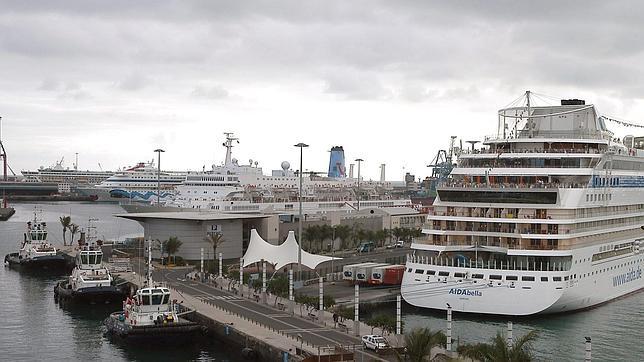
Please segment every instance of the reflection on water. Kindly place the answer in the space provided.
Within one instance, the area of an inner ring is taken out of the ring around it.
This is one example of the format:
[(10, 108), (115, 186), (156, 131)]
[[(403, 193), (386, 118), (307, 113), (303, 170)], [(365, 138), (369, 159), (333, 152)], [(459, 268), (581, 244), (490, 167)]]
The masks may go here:
[[(636, 361), (644, 354), (644, 345), (640, 340), (640, 331), (644, 323), (644, 293), (637, 293), (589, 310), (563, 314), (536, 316), (525, 318), (513, 318), (513, 333), (515, 338), (533, 330), (539, 330), (539, 337), (534, 346), (536, 354), (542, 360), (584, 360), (585, 336), (592, 337), (592, 354), (595, 360)], [(499, 331), (506, 333), (508, 318), (482, 316), (460, 313), (453, 313), (453, 338), (464, 343), (488, 342)], [(405, 305), (403, 319), (406, 330), (422, 326), (437, 330), (446, 328), (446, 313), (425, 310)]]

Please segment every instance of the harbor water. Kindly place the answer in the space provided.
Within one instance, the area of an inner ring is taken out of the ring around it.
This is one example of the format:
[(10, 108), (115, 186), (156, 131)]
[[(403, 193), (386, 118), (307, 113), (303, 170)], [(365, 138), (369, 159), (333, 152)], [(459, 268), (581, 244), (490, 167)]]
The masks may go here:
[[(111, 341), (104, 336), (103, 318), (119, 307), (94, 306), (62, 308), (54, 302), (53, 287), (60, 277), (45, 277), (22, 274), (3, 267), (0, 271), (0, 291), (3, 306), (0, 310), (0, 341), (1, 360), (18, 361), (47, 360), (83, 360), (136, 361), (153, 360), (232, 361), (239, 360), (234, 351), (229, 351), (217, 341), (201, 341), (179, 348), (170, 346), (130, 347)], [(565, 314), (513, 319), (515, 339), (531, 330), (539, 330), (539, 337), (534, 346), (539, 360), (582, 361), (584, 356), (584, 336), (592, 337), (594, 361), (639, 361), (644, 353), (644, 345), (641, 341), (641, 331), (644, 326), (644, 293), (637, 293), (586, 311)], [(0, 252), (2, 256), (16, 249), (25, 227), (25, 223), (32, 218), (35, 207), (42, 209), (43, 219), (49, 223), (49, 241), (62, 245), (62, 230), (59, 221), (59, 216), (71, 214), (73, 223), (85, 228), (90, 217), (98, 219), (95, 224), (99, 239), (113, 240), (141, 234), (143, 229), (137, 222), (112, 217), (114, 213), (122, 212), (121, 208), (114, 204), (59, 203), (55, 204), (16, 204), (16, 213), (8, 222), (0, 222)], [(499, 331), (505, 332), (508, 318), (481, 318), (454, 312), (453, 333), (456, 343), (472, 343), (488, 341)], [(406, 331), (416, 327), (428, 327), (434, 330), (445, 330), (445, 313), (425, 311), (405, 305), (403, 319)]]
[[(3, 266), (0, 270), (0, 294), (2, 301), (0, 312), (0, 361), (88, 361), (92, 360), (115, 361), (236, 361), (235, 353), (230, 352), (221, 344), (215, 341), (199, 341), (191, 345), (173, 346), (158, 345), (148, 346), (127, 346), (105, 337), (102, 322), (106, 316), (121, 307), (103, 305), (62, 307), (54, 302), (53, 287), (61, 277), (46, 277), (24, 274)], [(51, 242), (62, 245), (62, 228), (59, 221), (59, 216), (71, 214), (72, 222), (82, 227), (87, 227), (89, 217), (99, 219), (94, 224), (97, 228), (98, 238), (106, 240), (120, 239), (142, 234), (142, 228), (137, 222), (116, 218), (111, 215), (123, 211), (117, 204), (57, 203), (53, 204), (15, 204), (16, 214), (8, 221), (0, 222), (0, 254), (4, 257), (8, 253), (16, 251), (27, 221), (33, 218), (34, 206), (42, 210), (42, 219), (48, 223), (49, 237)], [(69, 243), (69, 232), (66, 239)]]

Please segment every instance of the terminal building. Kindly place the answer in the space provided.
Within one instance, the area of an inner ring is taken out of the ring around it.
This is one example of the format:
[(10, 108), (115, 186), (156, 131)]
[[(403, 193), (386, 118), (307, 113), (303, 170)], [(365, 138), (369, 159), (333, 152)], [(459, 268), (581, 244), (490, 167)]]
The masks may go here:
[[(256, 230), (263, 239), (275, 245), (279, 245), (287, 238), (289, 231), (298, 231), (298, 216), (263, 213), (240, 214), (200, 211), (181, 211), (177, 212), (151, 212), (118, 214), (115, 216), (139, 222), (143, 227), (145, 240), (156, 240), (163, 241), (175, 236), (183, 243), (175, 255), (187, 260), (200, 260), (202, 247), (204, 251), (204, 259), (209, 260), (216, 258), (212, 255), (212, 245), (205, 239), (209, 233), (222, 234), (224, 240), (217, 248), (217, 253), (222, 253), (223, 259), (238, 259), (244, 254), (248, 246), (252, 229)], [(313, 225), (358, 225), (363, 229), (375, 231), (384, 229), (405, 228), (420, 228), (425, 220), (426, 215), (412, 208), (404, 207), (386, 207), (384, 208), (366, 208), (351, 213), (341, 212), (331, 212), (324, 214), (304, 215), (303, 228)], [(159, 258), (161, 253), (155, 250), (152, 257)]]

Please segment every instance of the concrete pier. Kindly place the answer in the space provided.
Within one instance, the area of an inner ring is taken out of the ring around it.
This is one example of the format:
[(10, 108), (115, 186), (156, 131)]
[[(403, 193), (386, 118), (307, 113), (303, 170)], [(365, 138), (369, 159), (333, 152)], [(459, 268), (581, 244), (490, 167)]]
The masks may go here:
[[(208, 326), (213, 335), (227, 343), (233, 343), (241, 348), (250, 347), (264, 359), (269, 360), (283, 359), (284, 353), (288, 353), (289, 360), (297, 361), (307, 357), (320, 357), (324, 360), (334, 355), (345, 360), (395, 360), (395, 355), (381, 355), (368, 351), (364, 351), (359, 337), (352, 336), (354, 331), (351, 325), (334, 325), (332, 314), (328, 312), (310, 313), (304, 305), (295, 304), (293, 314), (288, 314), (288, 300), (271, 295), (266, 295), (266, 304), (258, 302), (252, 291), (235, 288), (236, 281), (220, 278), (213, 282), (204, 283), (194, 280), (186, 279), (185, 275), (193, 269), (158, 269), (154, 271), (155, 280), (160, 281), (164, 280), (173, 293), (172, 297), (182, 302), (188, 307), (197, 311), (194, 315), (195, 321)], [(136, 285), (142, 282), (137, 274), (127, 273), (120, 276)], [(359, 328), (369, 332), (372, 328), (361, 323)], [(397, 343), (394, 338), (391, 343)]]

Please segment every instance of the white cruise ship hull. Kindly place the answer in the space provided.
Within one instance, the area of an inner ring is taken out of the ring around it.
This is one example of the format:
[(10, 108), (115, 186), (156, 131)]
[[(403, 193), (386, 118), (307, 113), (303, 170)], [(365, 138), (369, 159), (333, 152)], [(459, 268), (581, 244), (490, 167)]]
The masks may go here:
[[(591, 257), (599, 249), (600, 245), (574, 250), (572, 268), (566, 271), (506, 270), (433, 265), (423, 260), (414, 260), (413, 256), (408, 259), (401, 287), (401, 293), (406, 302), (417, 307), (445, 310), (449, 304), (453, 311), (497, 315), (525, 316), (537, 314), (558, 313), (590, 308), (641, 290), (644, 286), (642, 271), (644, 256), (637, 251), (610, 259), (593, 262)], [(482, 274), (483, 278), (479, 279), (471, 278), (475, 274)], [(533, 281), (524, 281), (522, 277), (534, 277)], [(449, 273), (449, 277), (439, 276), (440, 272)], [(454, 277), (455, 273), (464, 273), (463, 277)], [(436, 275), (427, 275), (428, 270), (434, 271)], [(501, 276), (501, 279), (490, 279), (490, 276)], [(554, 282), (553, 278), (562, 278)], [(425, 271), (421, 275), (418, 270)]]

